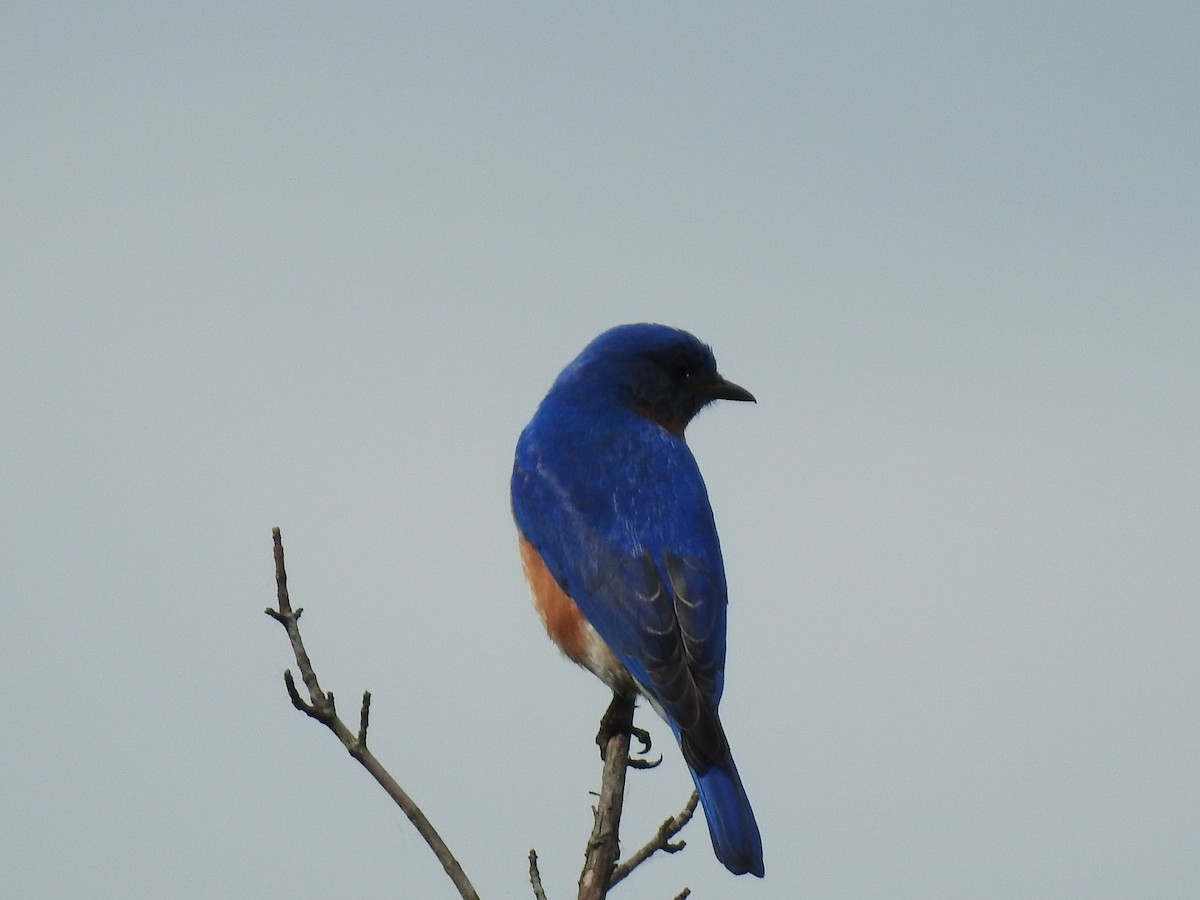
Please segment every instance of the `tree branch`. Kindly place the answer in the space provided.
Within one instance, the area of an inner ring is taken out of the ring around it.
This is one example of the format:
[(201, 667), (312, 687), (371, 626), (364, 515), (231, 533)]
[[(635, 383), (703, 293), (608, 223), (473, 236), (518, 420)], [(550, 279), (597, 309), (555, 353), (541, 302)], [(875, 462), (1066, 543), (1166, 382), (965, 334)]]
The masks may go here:
[(628, 876), (633, 870), (651, 857), (655, 852), (660, 851), (673, 854), (683, 849), (686, 845), (685, 840), (672, 844), (671, 839), (690, 821), (696, 810), (699, 799), (698, 791), (693, 790), (687, 803), (680, 813), (664, 821), (652, 839), (636, 852), (614, 869), (610, 882), (610, 888)]
[(547, 898), (542, 885), (536, 850), (532, 849), (529, 852), (529, 874), (531, 885), (533, 889), (535, 900), (547, 900)]
[(358, 734), (353, 733), (337, 715), (333, 694), (322, 692), (310, 659), (304, 647), (298, 625), (302, 609), (291, 610), (280, 528), (273, 528), (273, 535), (278, 609), (267, 608), (265, 612), (285, 628), (295, 657), (297, 666), (309, 696), (308, 702), (301, 698), (290, 669), (284, 672), (284, 680), (289, 697), (293, 705), (331, 730), (350, 753), (382, 787), (405, 814), (430, 847), (464, 900), (480, 900), (459, 863), (422, 811), (367, 748), (366, 739), (369, 721), (370, 693), (364, 692), (360, 713)]
[(635, 703), (634, 695), (614, 691), (612, 700), (602, 719), (597, 739), (604, 762), (601, 789), (594, 816), (594, 826), (589, 840), (583, 869), (579, 881), (578, 900), (601, 900), (606, 896), (619, 850), (619, 826), (623, 808), (623, 799), (626, 775), (629, 766), (630, 744)]

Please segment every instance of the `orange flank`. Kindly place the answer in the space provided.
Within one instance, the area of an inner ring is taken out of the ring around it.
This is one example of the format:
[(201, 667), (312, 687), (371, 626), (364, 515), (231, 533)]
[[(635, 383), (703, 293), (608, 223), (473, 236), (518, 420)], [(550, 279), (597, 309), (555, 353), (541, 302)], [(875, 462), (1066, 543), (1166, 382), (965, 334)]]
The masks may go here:
[(591, 671), (615, 689), (628, 690), (633, 688), (632, 680), (623, 666), (612, 651), (590, 624), (574, 601), (562, 590), (546, 566), (538, 550), (522, 536), (519, 542), (524, 571), (532, 596), (534, 605), (542, 619), (548, 634), (568, 658)]

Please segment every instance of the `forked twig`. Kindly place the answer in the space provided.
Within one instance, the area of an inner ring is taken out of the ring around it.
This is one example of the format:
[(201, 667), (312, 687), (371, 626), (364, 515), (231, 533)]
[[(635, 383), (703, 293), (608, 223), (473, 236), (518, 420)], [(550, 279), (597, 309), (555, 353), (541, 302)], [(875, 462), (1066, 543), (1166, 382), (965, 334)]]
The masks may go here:
[(337, 715), (333, 694), (322, 691), (310, 659), (303, 644), (298, 625), (302, 609), (292, 609), (288, 592), (283, 548), (280, 529), (274, 527), (273, 534), (278, 609), (267, 608), (265, 612), (285, 628), (295, 657), (297, 666), (309, 696), (308, 702), (301, 697), (290, 670), (285, 671), (284, 679), (289, 698), (294, 706), (330, 729), (350, 753), (382, 787), (410, 820), (434, 853), (464, 900), (480, 900), (478, 895), (459, 863), (423, 812), (368, 749), (366, 741), (369, 722), (370, 693), (364, 691), (357, 734), (351, 731)]
[(631, 872), (657, 852), (676, 853), (687, 847), (685, 841), (674, 842), (670, 841), (692, 818), (698, 805), (699, 795), (694, 789), (687, 803), (678, 814), (664, 821), (654, 836), (642, 847), (614, 869), (610, 883), (610, 888), (628, 876)]

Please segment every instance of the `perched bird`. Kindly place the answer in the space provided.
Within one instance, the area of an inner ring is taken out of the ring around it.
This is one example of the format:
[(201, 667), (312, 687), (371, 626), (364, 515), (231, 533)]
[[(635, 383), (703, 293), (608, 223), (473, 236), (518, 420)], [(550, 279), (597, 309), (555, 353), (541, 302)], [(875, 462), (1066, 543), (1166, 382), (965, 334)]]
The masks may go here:
[(726, 643), (727, 586), (716, 528), (703, 479), (684, 437), (685, 427), (701, 409), (714, 400), (754, 401), (751, 393), (719, 376), (711, 349), (689, 333), (661, 325), (635, 324), (615, 327), (599, 335), (561, 372), (518, 440), (511, 483), (512, 505), (524, 568), (534, 601), (549, 634), (568, 657), (591, 671), (616, 691), (640, 691), (671, 727), (697, 787), (717, 858), (734, 874), (764, 875), (760, 834), (717, 713), (723, 687)]

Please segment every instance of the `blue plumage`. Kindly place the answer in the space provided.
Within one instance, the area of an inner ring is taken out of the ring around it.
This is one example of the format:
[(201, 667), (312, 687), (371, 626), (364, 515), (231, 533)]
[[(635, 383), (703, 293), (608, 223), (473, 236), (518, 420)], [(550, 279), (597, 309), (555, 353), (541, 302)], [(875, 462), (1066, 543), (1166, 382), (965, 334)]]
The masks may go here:
[(566, 653), (616, 688), (638, 688), (666, 720), (678, 740), (701, 797), (717, 857), (733, 873), (763, 875), (761, 838), (716, 711), (723, 690), (727, 592), (720, 547), (704, 483), (682, 432), (699, 410), (715, 399), (754, 400), (750, 393), (719, 376), (711, 350), (690, 334), (661, 325), (622, 325), (600, 335), (561, 373), (519, 439), (512, 479), (512, 503), (531, 586), (548, 631)]

